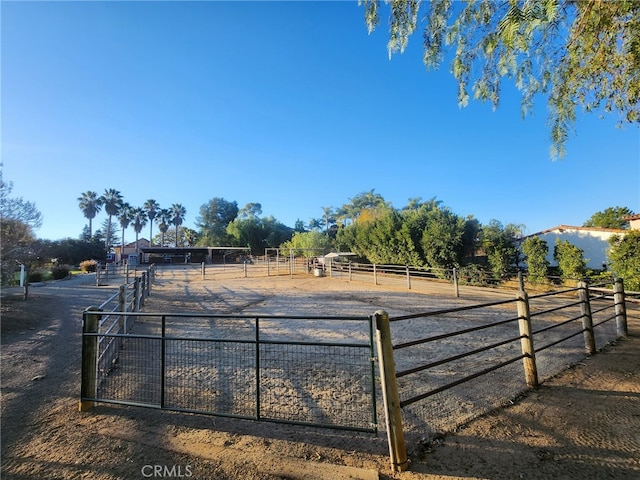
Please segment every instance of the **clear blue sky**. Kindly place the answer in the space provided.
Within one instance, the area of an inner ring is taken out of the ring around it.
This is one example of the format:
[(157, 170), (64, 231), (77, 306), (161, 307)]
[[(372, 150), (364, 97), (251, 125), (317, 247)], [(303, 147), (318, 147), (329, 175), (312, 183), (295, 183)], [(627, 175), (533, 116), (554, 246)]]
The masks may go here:
[[(200, 206), (217, 196), (242, 206), (250, 202), (262, 203), (263, 212), (292, 227), (297, 219), (321, 218), (323, 206), (340, 207), (361, 192), (373, 189), (399, 209), (412, 197), (435, 198), (459, 215), (473, 215), (483, 224), (492, 219), (525, 225), (528, 234), (561, 224), (582, 225), (594, 212), (621, 205), (640, 213), (640, 130), (635, 126), (615, 128), (617, 117), (580, 116), (568, 144), (566, 158), (555, 162), (550, 159), (546, 107), (541, 97), (534, 116), (521, 120), (518, 93), (505, 85), (499, 109), (473, 101), (465, 109), (457, 107), (456, 86), (447, 65), (428, 73), (421, 62), (421, 34), (414, 35), (405, 54), (388, 59), (386, 17), (372, 35), (368, 35), (362, 9), (354, 2), (135, 2), (1, 2), (2, 51), (2, 157), (4, 179), (14, 183), (13, 195), (35, 202), (45, 219), (37, 235), (43, 239), (78, 238), (86, 222), (76, 200), (83, 191), (116, 188), (133, 207), (152, 197), (165, 207), (177, 202), (187, 207), (186, 226), (194, 229)], [(102, 211), (93, 222), (98, 226), (106, 216)], [(126, 240), (136, 237), (131, 229)]]

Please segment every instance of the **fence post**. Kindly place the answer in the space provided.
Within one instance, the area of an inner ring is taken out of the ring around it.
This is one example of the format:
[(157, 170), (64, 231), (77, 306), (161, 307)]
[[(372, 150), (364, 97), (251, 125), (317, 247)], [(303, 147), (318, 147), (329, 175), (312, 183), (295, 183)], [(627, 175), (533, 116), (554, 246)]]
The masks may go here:
[(377, 347), (383, 398), (386, 420), (386, 424), (392, 471), (403, 471), (408, 469), (409, 463), (406, 451), (401, 412), (395, 369), (390, 329), (389, 317), (387, 312), (380, 310), (375, 312)]
[(348, 269), (349, 273), (349, 282), (353, 281), (352, 280), (352, 263), (353, 262), (349, 261), (349, 265)]
[(410, 270), (408, 264), (406, 267), (406, 271), (407, 285), (408, 289), (411, 290), (411, 285)]
[(96, 266), (96, 277), (95, 275), (96, 281), (96, 287), (100, 286), (101, 269), (102, 269), (101, 263), (98, 263)]
[(456, 297), (459, 297), (459, 290), (458, 275), (457, 268), (454, 267), (453, 270), (453, 279)]
[(82, 358), (81, 373), (81, 399), (79, 403), (79, 411), (86, 411), (91, 409), (96, 406), (94, 401), (82, 400), (85, 398), (96, 398), (97, 394), (97, 382), (98, 336), (93, 334), (97, 334), (99, 329), (100, 314), (90, 312), (100, 312), (99, 307), (91, 306), (83, 314)]
[(378, 285), (377, 278), (377, 270), (375, 262), (373, 265), (373, 271), (374, 285)]
[(205, 262), (202, 262), (201, 265), (201, 279), (204, 280), (205, 280)]
[(132, 311), (138, 311), (140, 308), (140, 297), (139, 278), (135, 277), (133, 282), (134, 286), (133, 285), (134, 292), (133, 290), (134, 305)]
[(246, 259), (243, 263), (243, 270), (244, 278), (247, 278), (247, 264)]
[(628, 333), (625, 293), (624, 288), (624, 283), (622, 278), (616, 278), (614, 282), (614, 303), (616, 318), (617, 335), (626, 337)]
[(525, 376), (525, 380), (528, 386), (532, 387), (539, 386), (537, 368), (531, 323), (530, 309), (528, 296), (526, 292), (522, 290), (517, 295), (517, 304), (519, 329), (521, 337), (521, 346), (523, 357), (523, 364)]
[(596, 353), (595, 337), (593, 327), (592, 314), (590, 304), (590, 296), (587, 283), (582, 281), (578, 283), (579, 292), (578, 293), (581, 307), (583, 331), (586, 351), (591, 355)]
[(129, 267), (128, 262), (125, 266), (125, 283), (129, 283)]

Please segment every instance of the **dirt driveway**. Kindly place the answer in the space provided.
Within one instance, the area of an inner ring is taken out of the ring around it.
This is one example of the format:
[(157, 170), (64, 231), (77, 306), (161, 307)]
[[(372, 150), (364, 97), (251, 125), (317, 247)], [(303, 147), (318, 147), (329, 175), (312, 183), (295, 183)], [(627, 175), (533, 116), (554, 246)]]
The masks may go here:
[[(508, 407), (476, 420), (455, 435), (438, 438), (412, 452), (412, 471), (393, 475), (389, 468), (387, 442), (383, 435), (358, 434), (157, 411), (132, 407), (100, 406), (90, 412), (78, 413), (81, 311), (89, 305), (99, 304), (115, 291), (115, 287), (96, 287), (90, 275), (31, 288), (29, 301), (2, 299), (2, 479), (118, 479), (171, 478), (217, 479), (355, 479), (380, 478), (417, 479), (489, 478), (493, 479), (582, 478), (640, 479), (640, 311), (630, 310), (630, 336), (549, 381)], [(312, 295), (313, 282), (291, 284), (288, 279), (269, 280), (259, 287), (254, 281), (249, 288), (276, 297), (279, 289), (298, 289), (301, 296)], [(166, 281), (149, 299), (171, 299), (173, 285)], [(380, 293), (376, 287), (355, 287), (373, 299)]]

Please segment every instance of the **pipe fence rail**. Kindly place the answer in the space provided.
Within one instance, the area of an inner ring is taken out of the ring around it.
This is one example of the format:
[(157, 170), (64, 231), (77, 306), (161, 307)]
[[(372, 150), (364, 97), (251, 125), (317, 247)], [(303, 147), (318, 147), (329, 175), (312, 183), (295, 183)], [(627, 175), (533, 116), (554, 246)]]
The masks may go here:
[[(82, 403), (89, 408), (96, 402), (141, 406), (185, 412), (359, 431), (375, 432), (377, 428), (376, 412), (373, 331), (370, 317), (250, 316), (181, 313), (132, 313), (136, 320), (133, 332), (94, 330), (96, 311), (88, 310), (83, 313), (84, 333)], [(94, 369), (95, 358), (101, 359), (106, 354), (103, 345), (121, 341), (117, 356), (109, 355), (110, 363), (98, 361), (98, 368)], [(340, 338), (330, 341), (325, 338), (327, 331), (341, 331)]]
[[(514, 299), (388, 318), (386, 311), (377, 314), (378, 335), (391, 343), (387, 360), (381, 363), (381, 380), (384, 388), (390, 453), (394, 470), (405, 470), (408, 464), (404, 435), (425, 437), (436, 432), (451, 431), (474, 418), (515, 398), (528, 388), (537, 386), (542, 379), (552, 376), (619, 337), (627, 335), (624, 285), (621, 279), (616, 279), (612, 288), (580, 282), (576, 288), (530, 296), (522, 289)], [(419, 338), (403, 338), (403, 331), (440, 332)], [(427, 424), (430, 431), (418, 430), (414, 426)]]
[[(391, 317), (381, 309), (370, 317), (334, 316), (230, 315), (161, 312), (140, 312), (154, 276), (163, 273), (154, 269), (121, 286), (119, 292), (97, 307), (90, 307), (83, 313), (81, 410), (87, 410), (102, 402), (265, 421), (369, 432), (378, 432), (376, 393), (379, 378), (392, 469), (403, 471), (409, 466), (404, 436), (416, 443), (440, 432), (450, 432), (476, 417), (505, 404), (541, 382), (627, 334), (626, 301), (637, 302), (640, 292), (625, 292), (623, 280), (591, 285), (580, 281), (576, 287), (529, 295), (521, 278), (514, 297), (480, 304), (460, 299), (455, 307)], [(267, 258), (260, 265), (200, 266), (203, 279), (227, 270), (247, 276), (259, 271), (269, 276), (273, 265)], [(362, 271), (384, 281), (401, 278), (401, 267), (368, 265)], [(307, 273), (315, 264), (284, 260), (281, 266), (284, 274)], [(328, 275), (356, 277), (353, 263), (342, 263), (339, 270), (330, 264)], [(198, 266), (184, 266), (187, 281)], [(411, 283), (412, 274), (406, 270), (404, 279)]]

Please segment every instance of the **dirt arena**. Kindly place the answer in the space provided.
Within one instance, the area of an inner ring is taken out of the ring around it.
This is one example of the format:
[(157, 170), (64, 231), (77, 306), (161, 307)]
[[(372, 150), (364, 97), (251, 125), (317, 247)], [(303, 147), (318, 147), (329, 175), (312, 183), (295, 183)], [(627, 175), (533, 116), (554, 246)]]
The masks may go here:
[[(390, 470), (385, 433), (365, 434), (186, 414), (104, 404), (88, 412), (78, 413), (81, 311), (88, 306), (99, 304), (115, 291), (113, 287), (96, 287), (91, 274), (31, 288), (29, 301), (3, 298), (2, 315), (2, 477), (13, 479), (136, 479), (148, 478), (245, 479), (281, 479), (400, 478), (404, 479), (503, 478), (638, 478), (640, 472), (640, 315), (636, 309), (629, 312), (630, 336), (548, 381), (509, 406), (476, 420), (452, 436), (431, 438), (411, 451), (412, 471), (394, 475)], [(201, 282), (177, 272), (160, 275), (145, 306), (145, 311), (173, 309), (235, 313), (249, 311), (276, 314), (294, 314), (292, 305), (308, 314), (325, 315), (327, 302), (332, 298), (350, 305), (350, 315), (369, 315), (379, 308), (393, 310), (402, 297), (416, 306), (451, 303), (452, 293), (446, 286), (436, 286), (429, 295), (333, 278), (211, 278)], [(467, 290), (462, 295), (482, 302), (485, 294), (481, 289)]]

